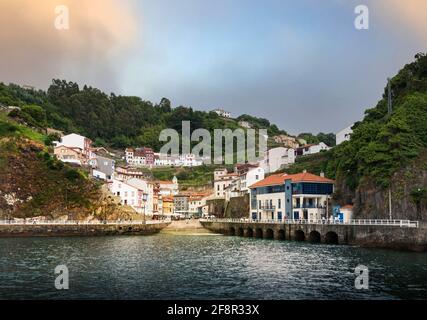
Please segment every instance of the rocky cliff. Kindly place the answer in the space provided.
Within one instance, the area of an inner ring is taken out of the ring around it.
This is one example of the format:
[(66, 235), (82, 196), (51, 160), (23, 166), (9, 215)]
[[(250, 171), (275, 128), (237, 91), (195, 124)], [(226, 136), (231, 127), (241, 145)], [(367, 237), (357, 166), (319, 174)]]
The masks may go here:
[(0, 219), (43, 217), (49, 219), (74, 219), (79, 220), (96, 219), (110, 219), (120, 217), (124, 218), (131, 217), (133, 212), (119, 203), (115, 198), (94, 181), (87, 178), (85, 174), (79, 169), (69, 167), (58, 161), (46, 152), (46, 147), (40, 143), (19, 137), (2, 137), (0, 141)]

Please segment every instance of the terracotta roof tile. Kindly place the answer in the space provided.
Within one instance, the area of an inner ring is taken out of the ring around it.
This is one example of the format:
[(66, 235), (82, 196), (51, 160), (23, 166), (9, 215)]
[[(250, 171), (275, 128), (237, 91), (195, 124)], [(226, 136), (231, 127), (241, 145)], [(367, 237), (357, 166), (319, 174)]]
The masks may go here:
[(308, 173), (303, 173), (293, 174), (289, 175), (285, 173), (271, 175), (264, 179), (250, 186), (250, 188), (253, 188), (265, 186), (279, 185), (284, 184), (285, 180), (291, 179), (293, 183), (300, 182), (307, 182), (330, 183), (334, 183), (334, 180), (312, 174), (307, 172)]

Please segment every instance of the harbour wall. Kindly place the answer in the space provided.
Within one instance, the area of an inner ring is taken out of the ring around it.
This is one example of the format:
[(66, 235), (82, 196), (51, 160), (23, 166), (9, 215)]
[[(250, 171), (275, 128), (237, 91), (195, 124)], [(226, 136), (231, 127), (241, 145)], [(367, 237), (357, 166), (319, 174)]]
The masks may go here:
[(110, 224), (34, 224), (6, 224), (0, 225), (0, 237), (21, 237), (44, 236), (94, 236), (117, 235), (144, 235), (153, 234), (168, 226), (169, 222), (161, 222), (163, 223), (147, 224), (134, 224), (130, 223)]
[(238, 236), (280, 240), (284, 240), (307, 241), (312, 243), (316, 243), (357, 245), (365, 247), (386, 248), (391, 249), (417, 251), (427, 251), (427, 222), (420, 222), (418, 228), (412, 227), (389, 226), (377, 225), (349, 225), (327, 224), (285, 224), (254, 222), (234, 222), (212, 221), (201, 221), (201, 224), (206, 228), (214, 232), (232, 236)]

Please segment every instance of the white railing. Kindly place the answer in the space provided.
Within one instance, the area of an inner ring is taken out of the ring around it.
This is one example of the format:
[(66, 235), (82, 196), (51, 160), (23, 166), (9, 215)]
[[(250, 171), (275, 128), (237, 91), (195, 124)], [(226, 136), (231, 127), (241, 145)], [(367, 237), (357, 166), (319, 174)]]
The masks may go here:
[(166, 220), (157, 220), (137, 221), (79, 221), (75, 220), (59, 221), (34, 221), (26, 220), (28, 221), (16, 220), (0, 220), (0, 225), (131, 225), (152, 224), (156, 224), (166, 222), (171, 222)]
[(373, 219), (354, 219), (350, 220), (324, 219), (317, 219), (313, 220), (305, 219), (286, 219), (281, 221), (279, 220), (270, 220), (266, 219), (260, 220), (256, 220), (245, 218), (238, 219), (201, 219), (201, 221), (224, 222), (251, 223), (257, 223), (280, 224), (301, 224), (334, 225), (359, 225), (382, 226), (412, 227), (418, 228), (419, 224), (419, 221), (401, 220), (395, 220)]

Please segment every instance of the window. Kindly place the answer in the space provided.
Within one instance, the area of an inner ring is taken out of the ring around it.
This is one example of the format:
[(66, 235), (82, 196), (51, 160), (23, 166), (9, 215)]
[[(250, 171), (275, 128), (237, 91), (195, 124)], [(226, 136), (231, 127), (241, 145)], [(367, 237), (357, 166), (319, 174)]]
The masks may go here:
[(126, 197), (128, 196), (128, 192), (126, 190), (124, 193), (125, 198)]
[(278, 207), (280, 210), (281, 206), (281, 200), (279, 197), (278, 202)]
[(259, 175), (256, 175), (255, 178), (257, 180), (259, 180)]

